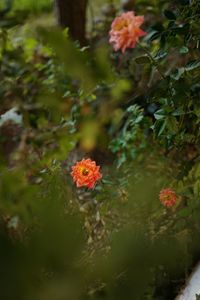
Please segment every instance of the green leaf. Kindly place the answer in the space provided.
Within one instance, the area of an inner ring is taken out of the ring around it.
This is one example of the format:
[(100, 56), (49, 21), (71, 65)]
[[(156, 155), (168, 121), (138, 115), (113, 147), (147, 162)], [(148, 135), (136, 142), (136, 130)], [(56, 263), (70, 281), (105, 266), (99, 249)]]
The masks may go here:
[(150, 60), (148, 56), (146, 55), (145, 55), (135, 58), (135, 62), (138, 64), (144, 64), (149, 63)]
[(192, 60), (194, 61), (190, 61), (190, 62), (186, 64), (185, 69), (186, 71), (190, 71), (195, 69), (199, 67), (200, 67), (200, 60)]
[(127, 158), (125, 153), (123, 152), (120, 157), (119, 157), (117, 166), (118, 168), (124, 163), (125, 163)]
[(185, 54), (189, 52), (189, 50), (186, 46), (182, 46), (184, 47), (181, 47), (179, 52), (181, 53), (179, 54)]
[(172, 132), (174, 133), (177, 132), (178, 128), (178, 123), (175, 117), (168, 117), (167, 120), (167, 126), (171, 133)]
[(172, 20), (176, 20), (176, 16), (172, 11), (168, 10), (164, 10), (164, 14), (167, 19)]
[(156, 59), (154, 60), (159, 60), (167, 56), (168, 53), (167, 52), (163, 50), (159, 50), (154, 58)]
[(145, 39), (147, 41), (152, 41), (160, 37), (161, 33), (158, 31), (153, 31), (149, 33)]
[(133, 104), (135, 105), (132, 105), (127, 108), (127, 112), (129, 113), (133, 113), (136, 114), (140, 108), (137, 104)]
[(171, 78), (175, 80), (179, 80), (183, 74), (185, 70), (184, 68), (179, 68), (175, 70), (170, 76)]
[(178, 108), (174, 111), (172, 113), (173, 116), (178, 116), (186, 114), (185, 113), (182, 107), (181, 107), (179, 108)]
[(138, 115), (140, 116), (137, 116), (133, 123), (136, 124), (140, 123), (143, 119), (145, 117), (142, 115)]
[(162, 134), (166, 127), (167, 123), (166, 119), (164, 120), (158, 120), (154, 123), (155, 124), (151, 126), (151, 128), (154, 132), (157, 137), (158, 137)]
[(161, 125), (160, 129), (158, 133), (158, 136), (160, 136), (163, 132), (165, 130), (167, 123), (167, 119), (162, 123), (162, 127)]
[(160, 120), (164, 118), (165, 117), (165, 113), (163, 109), (161, 109), (157, 111), (154, 113), (154, 116), (156, 120)]

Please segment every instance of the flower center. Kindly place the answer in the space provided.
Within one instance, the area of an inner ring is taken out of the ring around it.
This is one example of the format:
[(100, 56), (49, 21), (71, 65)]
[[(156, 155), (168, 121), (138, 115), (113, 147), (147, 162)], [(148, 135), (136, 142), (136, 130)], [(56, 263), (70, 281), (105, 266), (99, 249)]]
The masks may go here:
[(128, 27), (128, 22), (125, 20), (121, 20), (117, 25), (116, 23), (114, 30), (119, 31), (125, 27)]
[(89, 174), (89, 170), (85, 168), (82, 170), (82, 175), (87, 176)]

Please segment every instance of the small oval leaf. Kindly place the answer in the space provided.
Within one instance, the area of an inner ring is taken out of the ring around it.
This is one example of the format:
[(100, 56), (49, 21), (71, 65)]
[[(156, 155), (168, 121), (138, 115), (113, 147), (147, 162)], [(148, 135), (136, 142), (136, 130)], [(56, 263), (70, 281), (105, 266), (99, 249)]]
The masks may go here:
[(184, 47), (181, 47), (179, 52), (181, 53), (179, 54), (185, 54), (189, 52), (189, 50), (186, 46), (182, 46)]
[(142, 55), (144, 56), (137, 57), (135, 58), (135, 62), (138, 64), (144, 64), (149, 63), (150, 60), (148, 56), (146, 55)]
[(199, 67), (200, 67), (200, 60), (195, 60), (188, 62), (185, 67), (186, 72), (187, 71), (190, 71), (195, 69)]

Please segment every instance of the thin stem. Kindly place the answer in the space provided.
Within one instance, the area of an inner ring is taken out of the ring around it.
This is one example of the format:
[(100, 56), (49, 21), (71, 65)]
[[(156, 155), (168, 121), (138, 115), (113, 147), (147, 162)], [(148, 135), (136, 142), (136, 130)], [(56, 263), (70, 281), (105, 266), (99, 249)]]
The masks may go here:
[(119, 59), (118, 66), (119, 72), (120, 70), (120, 69), (122, 65), (123, 61), (123, 57), (124, 59), (123, 54)]
[(149, 51), (138, 42), (138, 44), (144, 51), (149, 57), (153, 64), (155, 66), (159, 73), (161, 77), (165, 80), (166, 78), (165, 76), (160, 69), (160, 68), (158, 64), (154, 58)]

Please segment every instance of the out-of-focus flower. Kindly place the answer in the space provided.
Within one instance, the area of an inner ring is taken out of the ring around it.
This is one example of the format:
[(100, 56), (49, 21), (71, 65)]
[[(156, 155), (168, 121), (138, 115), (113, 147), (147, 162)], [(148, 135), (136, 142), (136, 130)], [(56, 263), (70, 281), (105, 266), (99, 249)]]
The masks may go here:
[(95, 185), (98, 180), (102, 178), (102, 176), (99, 170), (100, 170), (100, 166), (97, 166), (95, 161), (93, 161), (90, 159), (82, 159), (82, 160), (76, 163), (72, 168), (71, 176), (73, 177), (73, 181), (76, 182), (77, 187), (80, 187), (85, 186), (91, 189), (94, 188)]
[(134, 48), (139, 39), (139, 37), (145, 36), (147, 34), (139, 27), (143, 24), (144, 20), (144, 16), (135, 16), (134, 11), (129, 11), (131, 12), (122, 13), (120, 16), (116, 17), (112, 23), (110, 32), (109, 33), (110, 37), (109, 42), (112, 44), (115, 51), (121, 50), (123, 54), (127, 48)]
[(162, 204), (167, 207), (171, 207), (175, 205), (177, 201), (177, 197), (178, 198), (175, 191), (169, 188), (167, 188), (162, 190), (161, 189), (159, 196), (159, 198)]

